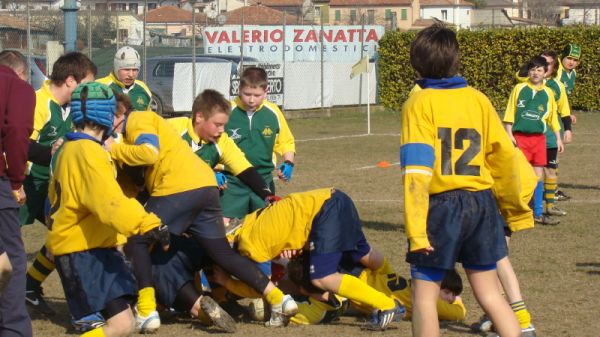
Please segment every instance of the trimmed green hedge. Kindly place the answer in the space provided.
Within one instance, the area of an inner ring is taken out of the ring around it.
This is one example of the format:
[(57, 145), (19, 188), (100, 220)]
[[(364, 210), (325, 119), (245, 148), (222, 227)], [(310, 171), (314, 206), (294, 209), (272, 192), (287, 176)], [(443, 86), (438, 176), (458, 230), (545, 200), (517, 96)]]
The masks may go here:
[[(494, 29), (479, 31), (459, 30), (457, 34), (461, 50), (461, 73), (467, 80), (470, 85), (485, 93), (491, 100), (498, 111), (504, 111), (511, 90), (516, 83), (515, 74), (519, 67), (532, 57), (546, 49), (553, 49), (560, 53), (565, 45), (570, 42), (578, 43), (582, 48), (582, 59), (577, 71), (576, 87), (572, 95), (571, 104), (575, 110), (595, 111), (600, 109), (600, 26), (574, 26), (557, 28), (503, 29)], [(380, 42), (379, 53), (379, 84), (380, 100), (383, 105), (396, 110), (400, 109), (414, 83), (416, 74), (410, 65), (409, 58), (410, 44), (417, 32), (406, 32), (394, 31), (385, 33)]]

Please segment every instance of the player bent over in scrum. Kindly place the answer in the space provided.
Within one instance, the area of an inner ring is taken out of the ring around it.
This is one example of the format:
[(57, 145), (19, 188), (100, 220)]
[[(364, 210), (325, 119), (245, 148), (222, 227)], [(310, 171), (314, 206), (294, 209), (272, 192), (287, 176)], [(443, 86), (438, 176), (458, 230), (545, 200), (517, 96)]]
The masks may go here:
[[(294, 193), (267, 207), (258, 210), (246, 216), (241, 226), (235, 235), (234, 240), (240, 253), (259, 263), (267, 262), (282, 255), (291, 256), (302, 250), (304, 254), (309, 254), (311, 283), (318, 288), (367, 305), (374, 311), (375, 319), (367, 328), (383, 331), (401, 310), (401, 306), (390, 297), (379, 291), (352, 275), (339, 273), (338, 267), (343, 255), (349, 256), (353, 262), (358, 263), (372, 270), (385, 270), (389, 268), (387, 260), (378, 252), (370, 247), (363, 233), (357, 211), (351, 199), (343, 192), (330, 188), (326, 188), (299, 193)], [(225, 286), (236, 294), (235, 282), (226, 282)]]

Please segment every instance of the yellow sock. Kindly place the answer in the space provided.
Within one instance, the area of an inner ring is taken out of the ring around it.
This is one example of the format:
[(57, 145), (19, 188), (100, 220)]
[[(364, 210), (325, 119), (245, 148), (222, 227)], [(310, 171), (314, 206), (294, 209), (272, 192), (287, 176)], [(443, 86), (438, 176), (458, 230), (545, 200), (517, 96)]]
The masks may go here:
[(381, 274), (390, 274), (394, 273), (394, 271), (391, 267), (387, 258), (385, 256), (382, 264), (376, 271), (376, 273)]
[(89, 331), (82, 334), (80, 337), (105, 337), (104, 331), (103, 331), (102, 327), (101, 327)]
[(511, 302), (511, 307), (515, 314), (519, 322), (521, 329), (523, 329), (528, 328), (531, 324), (531, 317), (524, 302), (525, 301), (520, 301), (512, 303)]
[(348, 298), (350, 300), (365, 304), (376, 309), (383, 310), (388, 310), (395, 307), (395, 303), (393, 299), (378, 291), (359, 279), (351, 275), (343, 274), (341, 282), (338, 291), (338, 295)]
[(147, 287), (139, 290), (138, 295), (137, 309), (140, 316), (147, 316), (151, 313), (156, 310), (155, 291), (153, 287)]
[(28, 276), (34, 280), (30, 280), (30, 282), (33, 281), (39, 284), (43, 283), (50, 273), (55, 270), (55, 264), (46, 257), (46, 248), (44, 245), (41, 250), (37, 253), (34, 261), (27, 271)]
[(284, 294), (283, 293), (279, 288), (274, 288), (271, 292), (266, 295), (265, 298), (272, 306), (280, 305), (282, 303)]

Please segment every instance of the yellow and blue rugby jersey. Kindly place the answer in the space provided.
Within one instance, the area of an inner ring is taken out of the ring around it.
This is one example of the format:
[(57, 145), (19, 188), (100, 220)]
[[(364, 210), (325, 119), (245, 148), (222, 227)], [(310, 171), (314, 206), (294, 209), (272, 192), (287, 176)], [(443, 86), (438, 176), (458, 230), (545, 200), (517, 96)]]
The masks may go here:
[(116, 160), (132, 166), (147, 166), (145, 173), (145, 185), (152, 196), (163, 196), (187, 191), (208, 186), (216, 186), (216, 180), (212, 169), (192, 152), (174, 128), (160, 116), (151, 111), (134, 111), (127, 117), (123, 139), (123, 143), (113, 145), (110, 151), (111, 156)]
[(405, 224), (411, 252), (430, 246), (426, 231), (426, 225), (430, 195), (456, 190), (480, 191), (491, 188), (493, 184), (498, 184), (503, 192), (498, 198), (500, 208), (509, 206), (518, 208), (520, 204), (519, 193), (518, 167), (514, 158), (514, 146), (507, 135), (495, 110), (486, 96), (471, 87), (449, 89), (424, 89), (411, 95), (403, 107), (400, 157), (403, 175)]
[(547, 127), (556, 132), (560, 131), (560, 125), (558, 121), (556, 101), (552, 90), (544, 85), (535, 86), (529, 82), (520, 83), (516, 85), (510, 95), (504, 115), (503, 121), (507, 123), (512, 123), (512, 132), (520, 132), (528, 134), (536, 134), (545, 133)]
[(230, 119), (226, 126), (226, 131), (230, 137), (243, 152), (248, 160), (257, 170), (262, 175), (270, 175), (275, 167), (273, 160), (273, 152), (282, 155), (289, 152), (295, 152), (295, 141), (290, 129), (284, 116), (276, 104), (264, 100), (262, 104), (258, 107), (252, 116), (248, 116), (242, 101), (238, 97), (231, 102), (232, 108)]
[[(399, 301), (406, 309), (406, 318), (410, 319), (412, 312), (412, 289), (409, 281), (395, 273), (389, 274), (381, 274), (367, 268), (364, 268), (359, 275), (358, 278), (375, 289), (394, 299)], [(461, 299), (457, 298), (453, 303), (449, 303), (439, 298), (438, 297), (436, 304), (439, 320), (449, 320), (451, 321), (464, 320), (466, 316), (466, 309)], [(350, 301), (351, 305), (363, 313), (370, 315), (373, 308), (364, 304), (354, 301)]]
[(152, 96), (151, 92), (147, 85), (142, 81), (136, 79), (134, 83), (130, 88), (126, 88), (124, 84), (117, 79), (117, 78), (112, 71), (108, 76), (99, 79), (96, 81), (107, 85), (118, 92), (128, 95), (131, 101), (132, 105), (135, 110), (142, 111), (149, 109), (149, 106)]
[(275, 204), (249, 214), (244, 218), (243, 223), (235, 238), (238, 244), (238, 251), (243, 255), (259, 263), (271, 260), (278, 256), (284, 250), (301, 250), (305, 245), (309, 236), (314, 218), (321, 209), (324, 203), (331, 198), (332, 188), (326, 188), (303, 192), (290, 194)]
[(207, 142), (199, 138), (195, 131), (191, 118), (182, 117), (166, 119), (172, 125), (173, 125), (184, 141), (191, 147), (193, 152), (201, 158), (209, 167), (213, 168), (218, 164), (222, 164), (226, 170), (235, 175), (239, 174), (252, 166), (246, 158), (244, 154), (235, 143), (229, 137), (224, 131), (216, 142)]
[(51, 206), (50, 215), (50, 231), (47, 238), (47, 245), (52, 255), (60, 255), (97, 248), (111, 248), (125, 243), (128, 236), (144, 233), (160, 225), (160, 219), (152, 213), (146, 213), (143, 208), (135, 199), (125, 197), (115, 178), (116, 172), (110, 156), (97, 141), (88, 139), (68, 140), (64, 145), (56, 161), (49, 189), (49, 197)]

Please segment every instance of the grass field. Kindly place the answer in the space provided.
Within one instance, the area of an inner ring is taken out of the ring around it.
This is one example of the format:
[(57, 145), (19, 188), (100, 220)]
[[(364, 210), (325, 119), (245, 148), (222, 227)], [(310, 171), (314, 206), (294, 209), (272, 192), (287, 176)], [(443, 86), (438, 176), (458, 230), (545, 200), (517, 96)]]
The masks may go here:
[[(521, 283), (521, 287), (539, 336), (596, 336), (600, 335), (600, 214), (600, 158), (597, 154), (600, 142), (597, 132), (600, 128), (600, 114), (580, 113), (575, 128), (574, 142), (567, 147), (567, 152), (561, 157), (560, 186), (573, 199), (559, 204), (568, 212), (559, 225), (550, 227), (540, 226), (513, 236), (510, 256)], [(331, 118), (290, 120), (289, 124), (297, 139), (297, 160), (293, 179), (289, 184), (277, 183), (279, 195), (320, 187), (334, 186), (346, 192), (355, 200), (362, 219), (366, 235), (371, 244), (384, 252), (400, 275), (408, 276), (408, 266), (404, 261), (406, 242), (403, 227), (401, 176), (398, 164), (400, 122), (398, 113), (380, 111), (372, 115), (372, 135), (366, 137), (366, 119), (363, 114), (352, 112), (341, 114), (334, 113)], [(353, 317), (343, 317), (340, 322), (325, 326), (291, 326), (285, 329), (268, 329), (257, 323), (239, 323), (236, 336), (357, 336), (367, 334), (360, 330), (361, 321)], [(70, 334), (69, 316), (59, 279), (54, 272), (44, 285), (51, 306), (58, 311), (58, 315), (50, 319), (37, 315), (32, 316), (35, 336), (60, 336)], [(482, 314), (467, 284), (463, 298), (469, 312), (465, 323), (444, 324), (442, 336), (478, 336), (467, 329)], [(156, 336), (196, 336), (208, 333), (190, 320), (167, 321)], [(40, 224), (23, 228), (26, 247), (30, 261), (43, 242), (46, 231)], [(410, 322), (393, 323), (393, 328), (380, 335), (410, 336)], [(394, 164), (387, 168), (376, 167), (381, 160)]]

